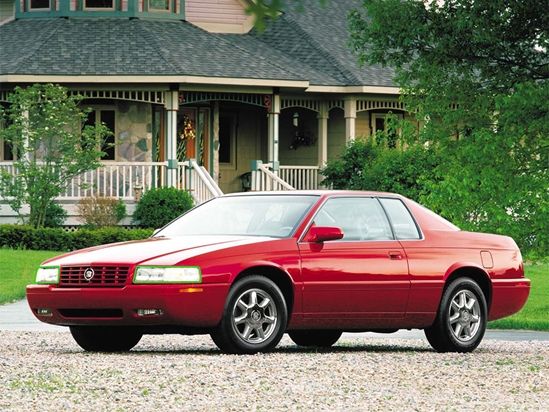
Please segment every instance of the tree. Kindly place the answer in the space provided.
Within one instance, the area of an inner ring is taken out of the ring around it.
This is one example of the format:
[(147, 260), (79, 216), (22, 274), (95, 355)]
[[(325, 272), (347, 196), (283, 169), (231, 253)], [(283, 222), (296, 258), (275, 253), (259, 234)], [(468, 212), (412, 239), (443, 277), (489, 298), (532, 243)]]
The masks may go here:
[(462, 0), (440, 1), (362, 0), (363, 10), (354, 10), (350, 15), (351, 45), (362, 64), (390, 66), (396, 70), (395, 82), (400, 86), (408, 111), (417, 113), (417, 118), (424, 126), (419, 133), (402, 136), (411, 144), (423, 144), (427, 142), (436, 147), (441, 160), (434, 172), (435, 179), (424, 182), (429, 191), (421, 200), (465, 229), (489, 230), (511, 235), (524, 247), (533, 247), (547, 254), (549, 250), (549, 122), (549, 9), (539, 0)]
[[(247, 6), (245, 11), (249, 14), (254, 16), (254, 25), (261, 33), (266, 27), (266, 20), (271, 19), (276, 19), (281, 11), (283, 11), (285, 7), (288, 3), (297, 3), (299, 7), (304, 7), (303, 4), (305, 0), (244, 0)], [(316, 0), (322, 5), (326, 4), (329, 0)]]
[(1, 109), (0, 114), (6, 126), (0, 132), (0, 137), (13, 148), (15, 157), (14, 170), (9, 171), (4, 167), (0, 176), (0, 193), (7, 203), (25, 220), (20, 211), (25, 203), (31, 208), (27, 223), (36, 228), (43, 226), (48, 208), (54, 199), (63, 193), (68, 183), (75, 177), (85, 172), (99, 167), (105, 137), (111, 133), (105, 125), (84, 126), (89, 111), (80, 109), (77, 104), (84, 97), (76, 95), (69, 95), (66, 89), (58, 85), (49, 84), (45, 85), (35, 84), (24, 89), (17, 86), (10, 97), (11, 104), (6, 108)]

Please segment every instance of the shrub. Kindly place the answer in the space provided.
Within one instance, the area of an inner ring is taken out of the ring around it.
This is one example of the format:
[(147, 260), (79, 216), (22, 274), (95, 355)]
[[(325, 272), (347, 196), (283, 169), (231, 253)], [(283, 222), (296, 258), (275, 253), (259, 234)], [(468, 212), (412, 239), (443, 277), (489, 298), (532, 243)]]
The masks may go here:
[(107, 197), (96, 194), (95, 195), (82, 198), (76, 205), (76, 209), (79, 215), (76, 219), (90, 229), (97, 229), (107, 227), (113, 227), (126, 217), (126, 204), (120, 199), (116, 199), (112, 197)]
[(60, 228), (47, 228), (35, 229), (29, 226), (13, 225), (0, 225), (0, 248), (39, 250), (67, 251), (74, 250), (106, 244), (134, 240), (146, 239), (152, 235), (153, 229), (136, 229), (128, 230), (121, 228), (107, 228), (96, 230), (92, 230), (84, 228), (75, 232), (67, 232)]
[(64, 223), (68, 217), (67, 211), (60, 205), (52, 202), (46, 208), (44, 223), (44, 227), (50, 228), (54, 228), (61, 227)]
[(329, 162), (321, 172), (325, 176), (324, 184), (335, 189), (368, 190), (399, 193), (418, 202), (425, 191), (424, 179), (428, 177), (431, 181), (436, 181), (434, 174), (435, 167), (439, 161), (434, 151), (419, 144), (409, 146), (405, 149), (398, 147), (391, 148), (385, 144), (378, 144), (374, 140), (361, 137), (349, 143), (338, 158)]
[(173, 188), (159, 188), (149, 190), (143, 195), (136, 208), (133, 218), (134, 222), (139, 224), (140, 227), (157, 228), (161, 228), (171, 221), (192, 208), (194, 205), (194, 200), (191, 194), (187, 191), (180, 190)]

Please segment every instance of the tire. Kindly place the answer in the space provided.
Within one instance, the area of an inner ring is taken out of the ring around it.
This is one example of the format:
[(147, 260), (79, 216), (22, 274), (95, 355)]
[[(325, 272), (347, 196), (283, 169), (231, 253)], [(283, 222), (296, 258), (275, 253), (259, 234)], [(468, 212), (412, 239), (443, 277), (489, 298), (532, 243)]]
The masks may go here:
[(236, 282), (230, 290), (227, 299), (220, 324), (211, 334), (214, 343), (225, 353), (242, 354), (252, 354), (270, 351), (278, 345), (284, 333), (288, 321), (287, 306), (283, 294), (275, 283), (263, 276), (251, 275)]
[(142, 337), (142, 333), (130, 328), (118, 327), (78, 327), (74, 326), (70, 328), (72, 336), (80, 347), (87, 351), (106, 352), (115, 352), (128, 351), (134, 347), (139, 342)]
[(425, 329), (426, 338), (434, 349), (439, 352), (458, 352), (462, 353), (471, 352), (480, 344), (485, 333), (487, 320), (487, 306), (485, 296), (476, 282), (469, 278), (464, 277), (452, 281), (444, 292), (440, 304), (435, 321), (431, 327)]
[(326, 348), (330, 347), (338, 341), (342, 334), (342, 331), (332, 330), (298, 330), (289, 332), (287, 332), (292, 341), (299, 346), (312, 347), (319, 347)]

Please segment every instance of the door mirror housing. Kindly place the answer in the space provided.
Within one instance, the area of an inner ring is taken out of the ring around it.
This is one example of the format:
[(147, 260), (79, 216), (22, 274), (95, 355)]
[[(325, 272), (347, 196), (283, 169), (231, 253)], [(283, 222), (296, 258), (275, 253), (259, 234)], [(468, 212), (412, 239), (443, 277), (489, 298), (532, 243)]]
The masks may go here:
[(305, 242), (316, 243), (322, 243), (328, 241), (339, 240), (343, 238), (344, 234), (341, 228), (337, 227), (321, 226), (312, 225), (304, 239)]

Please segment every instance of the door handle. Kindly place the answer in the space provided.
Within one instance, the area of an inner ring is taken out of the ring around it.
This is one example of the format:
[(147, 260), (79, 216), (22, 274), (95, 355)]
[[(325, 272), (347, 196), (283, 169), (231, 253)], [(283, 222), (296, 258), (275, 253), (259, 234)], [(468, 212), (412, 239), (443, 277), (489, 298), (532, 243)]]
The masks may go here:
[(390, 251), (389, 254), (390, 259), (393, 260), (402, 260), (402, 253), (398, 251)]

